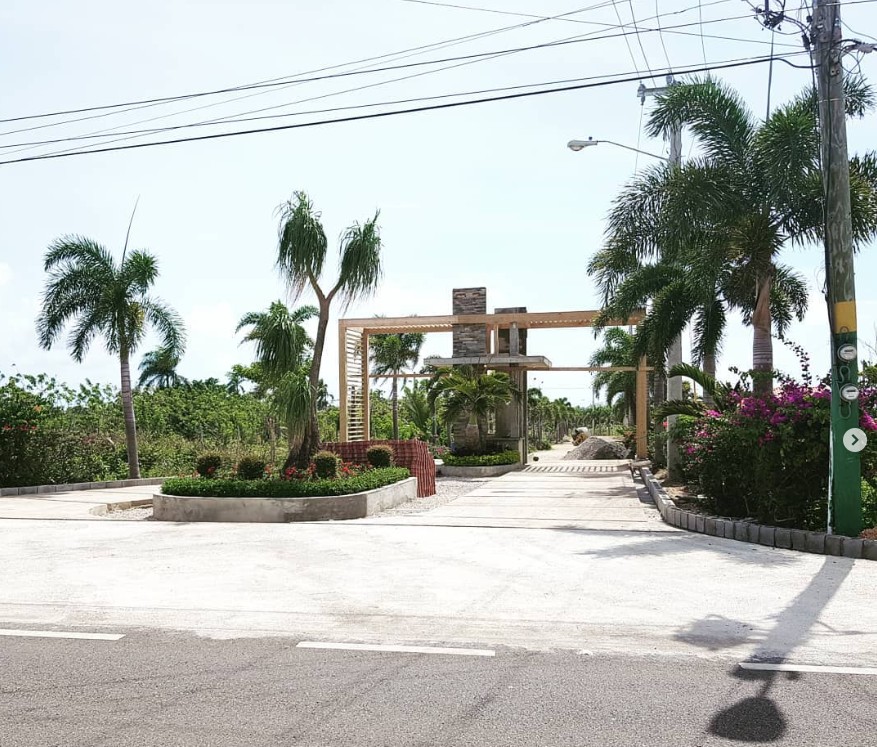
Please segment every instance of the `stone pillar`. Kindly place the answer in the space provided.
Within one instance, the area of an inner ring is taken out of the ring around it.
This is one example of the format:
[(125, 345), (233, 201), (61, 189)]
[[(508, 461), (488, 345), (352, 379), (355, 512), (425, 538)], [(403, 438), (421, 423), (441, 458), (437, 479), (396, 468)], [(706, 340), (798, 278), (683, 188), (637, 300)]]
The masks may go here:
[[(455, 324), (452, 331), (453, 341), (453, 357), (482, 356), (487, 354), (487, 324)], [(452, 293), (452, 311), (453, 315), (476, 314), (487, 314), (486, 301), (488, 290), (484, 287), (468, 288), (454, 289)], [(454, 424), (452, 428), (452, 439), (457, 446), (466, 446), (475, 434), (467, 433), (468, 417)], [(486, 422), (482, 421), (479, 426), (486, 431)], [(483, 366), (476, 366), (475, 371), (484, 371)]]
[[(525, 369), (514, 367), (501, 369), (509, 375), (520, 393), (520, 399), (512, 402), (507, 406), (498, 409), (496, 413), (496, 437), (506, 448), (519, 451), (522, 463), (526, 463), (526, 459), (528, 451), (526, 406), (527, 396), (527, 373)], [(498, 354), (527, 355), (527, 329), (517, 329), (517, 324), (509, 327), (500, 329), (498, 335)], [(494, 309), (495, 314), (526, 313), (526, 307), (507, 307)]]
[[(470, 325), (464, 324), (453, 325), (453, 357), (472, 356), (486, 355), (486, 324), (480, 324)], [(453, 315), (474, 314), (486, 314), (486, 287), (472, 288), (454, 289), (452, 297), (452, 311)]]

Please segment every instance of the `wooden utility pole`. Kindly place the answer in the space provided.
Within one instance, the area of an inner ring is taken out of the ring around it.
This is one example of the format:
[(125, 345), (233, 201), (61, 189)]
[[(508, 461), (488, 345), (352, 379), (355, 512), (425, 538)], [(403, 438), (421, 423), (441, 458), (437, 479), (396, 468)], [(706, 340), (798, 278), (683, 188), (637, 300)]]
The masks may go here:
[(839, 0), (815, 0), (811, 33), (814, 65), (817, 73), (819, 121), (825, 208), (826, 275), (828, 284), (828, 308), (832, 343), (831, 456), (829, 510), (829, 525), (842, 535), (857, 536), (862, 530), (861, 470), (859, 453), (866, 444), (866, 436), (859, 426), (856, 304), (851, 215), (849, 168), (843, 84), (841, 15)]

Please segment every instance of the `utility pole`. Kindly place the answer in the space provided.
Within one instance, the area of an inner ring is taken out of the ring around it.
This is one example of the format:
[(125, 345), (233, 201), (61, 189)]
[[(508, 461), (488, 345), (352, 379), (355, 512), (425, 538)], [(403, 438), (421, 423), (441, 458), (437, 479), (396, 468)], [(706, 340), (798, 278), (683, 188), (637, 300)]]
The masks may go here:
[(815, 0), (811, 33), (814, 65), (816, 69), (824, 199), (826, 267), (828, 286), (828, 312), (831, 329), (832, 376), (830, 446), (829, 527), (847, 536), (858, 536), (863, 525), (860, 453), (867, 443), (866, 435), (859, 427), (856, 304), (851, 215), (849, 170), (843, 85), (842, 34), (839, 0)]
[[(679, 168), (681, 164), (681, 127), (677, 124), (668, 132), (670, 144), (669, 164), (673, 168)], [(668, 475), (672, 481), (678, 478), (678, 466), (679, 460), (677, 443), (668, 436), (667, 443), (667, 467)], [(673, 340), (668, 350), (666, 362), (667, 370), (678, 364), (682, 364), (682, 339), (681, 334)], [(666, 77), (668, 86), (648, 88), (641, 83), (637, 92), (643, 106), (646, 96), (659, 94), (667, 91), (669, 87), (675, 84), (675, 77), (671, 74)], [(683, 395), (681, 377), (675, 377), (667, 380), (666, 389), (668, 400), (681, 400)], [(668, 432), (672, 429), (678, 416), (668, 416)]]

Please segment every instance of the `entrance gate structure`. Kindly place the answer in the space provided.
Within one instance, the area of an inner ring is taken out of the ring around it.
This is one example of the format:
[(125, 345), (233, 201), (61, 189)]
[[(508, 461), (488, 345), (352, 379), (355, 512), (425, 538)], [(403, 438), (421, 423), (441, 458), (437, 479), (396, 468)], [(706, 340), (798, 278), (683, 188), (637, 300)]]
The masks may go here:
[[(527, 455), (527, 370), (580, 372), (629, 371), (636, 372), (636, 457), (647, 457), (648, 411), (648, 366), (644, 357), (633, 367), (577, 366), (554, 367), (544, 356), (526, 355), (527, 330), (592, 327), (600, 312), (596, 310), (552, 312), (528, 312), (525, 307), (499, 308), (491, 314), (486, 313), (486, 288), (465, 288), (453, 290), (453, 315), (349, 318), (339, 320), (340, 441), (368, 440), (370, 431), (369, 412), (370, 379), (378, 377), (369, 372), (369, 336), (385, 334), (449, 332), (453, 334), (453, 356), (449, 358), (426, 358), (425, 363), (436, 366), (470, 365), (508, 373), (522, 394), (520, 403), (497, 415), (497, 429), (502, 440), (518, 441), (524, 463)], [(610, 322), (605, 326), (623, 326), (639, 324), (644, 314), (636, 313), (624, 322)], [(428, 377), (432, 374), (399, 374), (399, 378)]]

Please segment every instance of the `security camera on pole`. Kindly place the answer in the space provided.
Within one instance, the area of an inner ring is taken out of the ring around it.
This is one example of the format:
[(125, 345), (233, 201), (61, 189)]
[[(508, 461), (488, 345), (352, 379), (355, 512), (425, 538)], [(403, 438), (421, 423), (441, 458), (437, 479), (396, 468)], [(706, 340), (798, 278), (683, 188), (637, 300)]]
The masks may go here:
[[(681, 164), (681, 127), (677, 124), (668, 132), (670, 151), (669, 163), (672, 168), (678, 168)], [(678, 446), (672, 438), (668, 437), (667, 442), (667, 466), (668, 474), (671, 479), (679, 479), (678, 468), (679, 463)], [(678, 364), (682, 364), (682, 339), (681, 334), (672, 341), (667, 353), (666, 366), (667, 370)], [(659, 94), (664, 92), (675, 83), (674, 77), (671, 73), (667, 78), (667, 86), (649, 88), (640, 83), (637, 94), (643, 105), (647, 96)], [(683, 400), (682, 377), (673, 377), (667, 381), (667, 396), (669, 400)], [(677, 416), (672, 415), (668, 417), (668, 430), (672, 432)]]
[(829, 527), (842, 534), (857, 537), (863, 526), (860, 452), (866, 445), (866, 436), (859, 426), (856, 307), (848, 153), (847, 149), (842, 57), (842, 34), (839, 0), (815, 0), (811, 33), (814, 65), (817, 73), (819, 118), (825, 209), (826, 272), (828, 292), (828, 309), (832, 339), (831, 453), (829, 507)]

